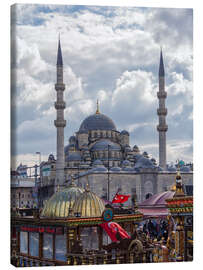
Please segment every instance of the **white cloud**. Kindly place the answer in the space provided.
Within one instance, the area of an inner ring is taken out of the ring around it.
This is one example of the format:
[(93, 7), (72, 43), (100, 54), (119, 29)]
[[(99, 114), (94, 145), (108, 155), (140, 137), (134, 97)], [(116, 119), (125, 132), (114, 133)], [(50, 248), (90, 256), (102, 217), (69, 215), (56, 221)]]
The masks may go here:
[[(63, 55), (64, 69), (64, 80), (66, 87), (64, 94), (66, 103), (65, 118), (67, 122), (65, 137), (74, 133), (79, 127), (83, 119), (96, 110), (96, 98), (100, 100), (100, 111), (113, 119), (119, 129), (127, 129), (132, 133), (131, 142), (137, 144), (137, 140), (141, 145), (155, 145), (158, 134), (156, 130), (158, 101), (156, 96), (158, 81), (159, 47), (163, 44), (163, 49), (168, 97), (166, 102), (168, 109), (167, 121), (169, 125), (168, 140), (174, 139), (179, 128), (184, 131), (184, 141), (191, 141), (192, 101), (192, 10), (176, 9), (166, 9), (103, 7), (80, 7), (49, 5), (18, 5), (16, 10), (18, 11), (17, 24), (15, 34), (17, 46), (17, 57), (14, 62), (12, 73), (16, 72), (16, 83), (12, 82), (13, 96), (16, 101), (17, 127), (17, 144), (20, 151), (26, 154), (38, 148), (42, 141), (47, 143), (43, 149), (47, 154), (55, 149), (55, 128), (53, 124), (56, 112), (53, 105), (56, 98), (54, 87), (56, 75), (56, 58), (58, 33), (60, 32)], [(32, 148), (29, 143), (29, 136), (34, 139)], [(173, 151), (169, 149), (169, 155), (172, 156)], [(38, 129), (46, 130), (39, 134)], [(15, 24), (14, 16), (11, 23)], [(184, 156), (189, 158), (189, 152)]]

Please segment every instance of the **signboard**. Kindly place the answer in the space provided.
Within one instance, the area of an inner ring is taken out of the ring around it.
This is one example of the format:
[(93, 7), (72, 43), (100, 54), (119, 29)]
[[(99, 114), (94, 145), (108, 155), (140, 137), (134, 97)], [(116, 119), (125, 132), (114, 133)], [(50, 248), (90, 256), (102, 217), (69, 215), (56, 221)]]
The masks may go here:
[(25, 225), (20, 227), (20, 231), (32, 232), (45, 233), (55, 234), (60, 235), (64, 234), (64, 228), (62, 227), (50, 227), (38, 226), (40, 227), (34, 226), (29, 226)]

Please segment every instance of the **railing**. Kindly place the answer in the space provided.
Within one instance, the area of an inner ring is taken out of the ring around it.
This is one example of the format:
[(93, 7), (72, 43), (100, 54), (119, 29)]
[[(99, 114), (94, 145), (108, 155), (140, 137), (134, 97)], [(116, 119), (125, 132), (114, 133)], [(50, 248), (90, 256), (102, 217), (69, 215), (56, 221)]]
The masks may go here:
[(37, 258), (29, 256), (25, 256), (21, 255), (17, 256), (11, 260), (13, 265), (18, 266), (42, 266), (77, 265), (90, 265), (113, 264), (137, 263), (143, 263), (162, 262), (167, 261), (166, 251), (166, 247), (158, 244), (153, 247), (147, 249), (140, 253), (133, 251), (114, 251), (106, 253), (101, 253), (98, 251), (92, 251), (92, 254), (76, 254), (72, 253), (67, 255), (67, 261), (60, 261), (42, 258), (42, 259)]

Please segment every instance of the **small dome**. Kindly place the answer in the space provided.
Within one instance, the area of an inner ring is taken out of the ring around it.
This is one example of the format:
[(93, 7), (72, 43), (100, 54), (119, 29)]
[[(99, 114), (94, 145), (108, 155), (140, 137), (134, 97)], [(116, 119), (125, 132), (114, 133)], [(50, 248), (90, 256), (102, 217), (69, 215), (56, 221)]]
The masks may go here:
[(114, 123), (110, 118), (103, 114), (99, 113), (98, 114), (94, 113), (96, 114), (91, 115), (84, 120), (81, 125), (79, 130), (79, 134), (82, 130), (88, 130), (86, 131), (93, 130), (116, 130), (116, 127)]
[(69, 142), (70, 144), (76, 141), (76, 137), (75, 136), (71, 136), (69, 139)]
[(68, 217), (70, 207), (72, 209), (75, 202), (80, 196), (84, 191), (84, 189), (78, 187), (74, 184), (70, 184), (67, 188), (65, 188), (58, 192), (54, 193), (46, 203), (42, 211), (41, 216), (44, 217), (56, 218), (59, 217)]
[(93, 162), (93, 166), (98, 166), (102, 165), (103, 167), (103, 164), (101, 160), (97, 159)]
[(91, 147), (91, 151), (106, 150), (108, 150), (108, 144), (109, 146), (109, 150), (116, 150), (120, 151), (121, 149), (120, 145), (113, 142), (109, 140), (103, 139), (98, 141)]
[(123, 167), (130, 166), (130, 161), (128, 160), (124, 160), (122, 163), (122, 165)]
[(55, 161), (54, 155), (52, 154), (50, 154), (48, 158), (49, 161)]
[(111, 171), (115, 171), (113, 172), (120, 171), (121, 171), (121, 168), (119, 167), (113, 167), (109, 170)]
[(144, 157), (149, 158), (149, 156), (147, 152), (145, 151), (144, 150), (143, 155)]
[(139, 151), (139, 149), (137, 145), (134, 145), (133, 150), (135, 151)]
[(122, 135), (126, 135), (129, 136), (129, 132), (125, 130), (122, 130), (120, 134)]
[(103, 200), (100, 198), (94, 193), (90, 191), (88, 190), (90, 189), (86, 189), (84, 193), (83, 192), (79, 198), (78, 198), (73, 207), (73, 213), (80, 213), (81, 217), (101, 217), (105, 207)]

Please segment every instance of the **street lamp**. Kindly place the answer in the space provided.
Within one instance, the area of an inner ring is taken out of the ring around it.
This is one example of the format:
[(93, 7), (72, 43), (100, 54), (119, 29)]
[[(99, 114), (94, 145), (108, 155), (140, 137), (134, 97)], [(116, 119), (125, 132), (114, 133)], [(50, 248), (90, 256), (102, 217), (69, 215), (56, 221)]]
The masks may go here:
[(39, 155), (39, 167), (41, 163), (41, 152), (36, 152), (37, 155)]
[(40, 195), (41, 191), (41, 170), (40, 166), (41, 162), (41, 152), (36, 152), (37, 155), (39, 155), (39, 184), (37, 188), (38, 190), (37, 189), (38, 204), (38, 208), (40, 208), (41, 204), (41, 193)]

